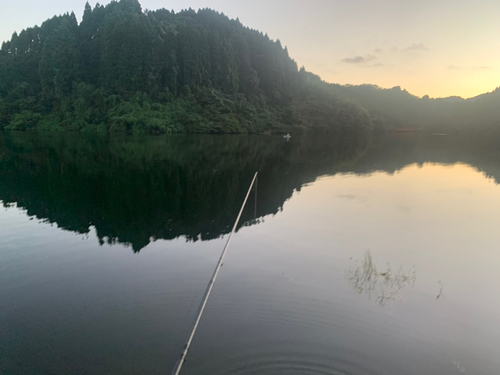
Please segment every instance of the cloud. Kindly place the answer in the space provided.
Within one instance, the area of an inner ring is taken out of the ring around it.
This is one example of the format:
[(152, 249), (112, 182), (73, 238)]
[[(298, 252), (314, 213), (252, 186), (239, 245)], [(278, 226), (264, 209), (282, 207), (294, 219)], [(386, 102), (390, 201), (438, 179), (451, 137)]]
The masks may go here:
[(348, 63), (356, 64), (361, 63), (365, 63), (366, 61), (366, 59), (362, 56), (355, 56), (357, 57), (349, 58), (345, 58), (341, 61)]
[(447, 69), (452, 70), (458, 70), (463, 69), (459, 66), (453, 65), (449, 65), (447, 68)]
[(373, 52), (379, 54), (383, 53), (383, 49), (377, 48), (376, 50), (375, 48)]
[(378, 59), (377, 58), (376, 56), (368, 54), (364, 55), (359, 55), (354, 57), (350, 57), (342, 59), (341, 62), (352, 64), (364, 67), (365, 68), (374, 68), (385, 67), (386, 65), (380, 62), (374, 61)]
[(368, 62), (376, 59), (376, 56), (370, 55), (367, 55), (363, 56), (357, 56), (350, 58), (346, 58), (342, 59), (343, 62), (351, 64), (364, 64)]
[(487, 66), (480, 66), (478, 67), (473, 67), (473, 69), (480, 70), (486, 70), (491, 68)]
[(412, 51), (425, 51), (429, 49), (423, 45), (425, 44), (421, 43), (417, 44), (413, 43), (412, 45), (407, 48), (407, 50)]

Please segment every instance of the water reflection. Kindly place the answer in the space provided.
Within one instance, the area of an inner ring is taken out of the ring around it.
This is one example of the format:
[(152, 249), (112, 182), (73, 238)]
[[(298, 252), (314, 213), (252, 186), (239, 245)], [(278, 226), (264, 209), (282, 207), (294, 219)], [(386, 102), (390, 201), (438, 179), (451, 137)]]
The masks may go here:
[[(498, 235), (500, 200), (498, 159), (500, 148), (494, 139), (430, 138), (397, 139), (389, 137), (351, 140), (293, 136), (288, 143), (282, 137), (206, 136), (88, 138), (72, 135), (7, 134), (0, 134), (0, 199), (7, 205), (22, 207), (28, 215), (54, 224), (54, 228), (31, 221), (18, 209), (4, 209), (0, 219), (0, 372), (30, 374), (76, 374), (85, 371), (97, 374), (167, 373), (172, 369), (225, 241), (210, 240), (229, 231), (255, 170), (259, 170), (257, 213), (251, 199), (243, 218), (245, 227), (233, 239), (231, 251), (192, 347), (184, 374), (302, 374), (306, 373), (395, 374), (456, 374), (466, 369), (467, 373), (498, 375), (500, 353), (498, 347), (500, 309)], [(182, 239), (152, 243), (138, 257), (119, 246), (99, 246), (95, 240), (82, 242), (76, 232), (107, 242), (127, 243), (137, 251), (156, 239)], [(475, 168), (491, 178), (489, 182)]]
[(183, 136), (134, 138), (125, 136), (88, 138), (72, 134), (55, 135), (16, 133), (1, 133), (0, 138), (0, 199), (7, 205), (15, 203), (30, 215), (57, 225), (61, 228), (87, 235), (93, 226), (101, 243), (121, 243), (130, 245), (136, 253), (155, 239), (172, 239), (183, 236), (189, 241), (215, 239), (228, 232), (254, 172), (259, 170), (258, 205), (247, 209), (243, 214), (241, 225), (257, 225), (264, 216), (278, 213), (293, 193), (319, 176), (346, 173), (366, 174), (376, 171), (395, 172), (410, 164), (432, 162), (450, 164), (462, 162), (472, 165), (499, 182), (500, 177), (498, 140), (482, 139), (435, 137), (400, 139), (381, 137), (373, 140), (364, 138), (294, 137), (287, 142), (281, 137), (259, 136)]
[(346, 142), (341, 139), (322, 140), (300, 139), (285, 141), (280, 137), (213, 136), (185, 136), (133, 138), (125, 137), (86, 138), (74, 134), (48, 135), (7, 133), (0, 135), (0, 199), (6, 204), (15, 203), (29, 214), (56, 224), (61, 228), (83, 234), (88, 233), (93, 226), (101, 242), (130, 244), (136, 252), (157, 239), (173, 239), (183, 235), (188, 241), (211, 240), (229, 232), (254, 172), (259, 170), (258, 205), (245, 211), (240, 225), (250, 225), (258, 223), (261, 217), (279, 212), (285, 202), (294, 192), (321, 174), (327, 173), (327, 167), (335, 167), (354, 158), (367, 147), (366, 142), (354, 139)]

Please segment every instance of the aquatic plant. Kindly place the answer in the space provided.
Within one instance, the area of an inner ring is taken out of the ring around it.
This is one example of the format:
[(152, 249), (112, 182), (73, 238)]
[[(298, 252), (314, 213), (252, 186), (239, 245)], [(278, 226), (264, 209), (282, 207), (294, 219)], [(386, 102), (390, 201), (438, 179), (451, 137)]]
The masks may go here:
[(345, 278), (350, 286), (359, 294), (368, 294), (370, 300), (374, 293), (378, 293), (375, 299), (380, 305), (384, 305), (391, 300), (402, 300), (400, 291), (407, 286), (413, 287), (416, 280), (416, 267), (414, 266), (405, 272), (401, 265), (396, 273), (388, 262), (384, 271), (380, 270), (374, 262), (369, 248), (365, 253), (362, 260), (351, 261), (351, 264), (345, 273)]

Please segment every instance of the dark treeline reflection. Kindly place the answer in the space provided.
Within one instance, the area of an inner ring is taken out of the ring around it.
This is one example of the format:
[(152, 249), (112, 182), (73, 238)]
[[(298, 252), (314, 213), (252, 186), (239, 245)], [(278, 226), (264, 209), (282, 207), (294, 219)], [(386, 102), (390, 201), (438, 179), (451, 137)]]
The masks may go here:
[[(45, 134), (0, 133), (0, 199), (6, 204), (15, 203), (29, 214), (56, 224), (62, 228), (80, 233), (87, 233), (94, 226), (100, 241), (130, 243), (136, 252), (155, 239), (172, 239), (183, 235), (189, 240), (206, 240), (216, 238), (230, 231), (255, 171), (259, 170), (257, 217), (277, 213), (294, 191), (320, 174), (326, 173), (326, 167), (337, 166), (358, 156), (367, 145), (366, 141), (350, 141), (304, 138), (287, 141), (280, 137), (254, 136), (211, 136), (201, 135), (153, 137), (118, 137), (90, 138), (72, 134), (51, 135)], [(255, 221), (254, 205), (251, 199), (240, 223), (247, 226)]]
[(493, 139), (468, 139), (436, 137), (399, 139), (388, 137), (374, 139), (336, 138), (321, 136), (294, 137), (288, 142), (281, 137), (261, 136), (216, 136), (204, 135), (145, 137), (109, 136), (91, 138), (76, 134), (60, 134), (0, 133), (0, 199), (6, 205), (14, 204), (26, 210), (28, 215), (56, 224), (61, 228), (83, 234), (88, 233), (93, 225), (101, 242), (129, 244), (137, 252), (154, 239), (171, 239), (183, 236), (190, 241), (214, 239), (230, 231), (254, 173), (259, 170), (257, 211), (252, 196), (242, 217), (241, 225), (257, 224), (263, 216), (279, 212), (288, 198), (305, 184), (312, 182), (319, 176), (344, 172), (363, 174), (378, 170), (393, 172), (409, 164), (429, 162), (452, 163), (460, 162), (469, 163), (500, 182), (500, 142)]

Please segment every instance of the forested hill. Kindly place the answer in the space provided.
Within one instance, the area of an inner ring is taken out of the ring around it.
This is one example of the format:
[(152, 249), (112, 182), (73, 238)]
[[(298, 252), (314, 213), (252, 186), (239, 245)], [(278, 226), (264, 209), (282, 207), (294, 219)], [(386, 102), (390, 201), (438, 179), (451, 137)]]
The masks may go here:
[(281, 44), (258, 31), (244, 27), (240, 22), (208, 9), (196, 11), (190, 9), (176, 13), (167, 10), (143, 11), (137, 0), (121, 0), (105, 6), (86, 4), (82, 22), (78, 23), (73, 13), (55, 17), (13, 36), (10, 41), (3, 43), (0, 54), (0, 128), (16, 130), (63, 130), (129, 132), (279, 132), (317, 130), (347, 133), (360, 133), (372, 128), (372, 121), (366, 111), (353, 102), (341, 99), (328, 89), (328, 84), (314, 79), (303, 69), (299, 70), (296, 63)]
[(374, 85), (347, 85), (329, 84), (329, 93), (353, 100), (369, 111), (375, 127), (389, 128), (400, 127), (408, 127), (421, 129), (470, 132), (475, 131), (491, 133), (500, 131), (500, 88), (473, 98), (465, 99), (456, 96), (444, 98), (431, 98), (427, 95), (421, 98), (411, 94), (407, 91), (398, 86), (390, 89), (384, 89)]

